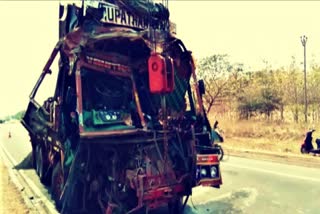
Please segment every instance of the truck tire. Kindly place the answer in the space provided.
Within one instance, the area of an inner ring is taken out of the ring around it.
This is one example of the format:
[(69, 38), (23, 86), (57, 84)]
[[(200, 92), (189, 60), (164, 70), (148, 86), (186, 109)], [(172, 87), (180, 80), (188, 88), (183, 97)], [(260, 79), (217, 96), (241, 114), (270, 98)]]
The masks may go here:
[(52, 172), (51, 181), (51, 193), (52, 197), (55, 202), (57, 209), (60, 211), (62, 207), (63, 203), (63, 202), (60, 196), (61, 196), (64, 186), (64, 176), (60, 162), (59, 162), (55, 164)]
[(36, 148), (37, 150), (36, 146), (36, 142), (35, 138), (30, 135), (30, 140), (32, 148), (31, 156), (31, 160), (32, 168), (36, 169), (36, 151), (37, 153)]
[(32, 168), (36, 169), (37, 168), (36, 161), (36, 148), (34, 148), (32, 149), (31, 160)]
[(36, 161), (35, 159), (36, 165), (36, 172), (39, 177), (42, 172), (43, 168), (42, 161), (43, 163), (42, 158), (42, 156), (40, 154), (40, 146), (36, 146), (35, 157)]
[(39, 145), (37, 145), (36, 150), (36, 171), (40, 179), (40, 181), (44, 184), (49, 184), (48, 167), (44, 160), (44, 153), (43, 148)]

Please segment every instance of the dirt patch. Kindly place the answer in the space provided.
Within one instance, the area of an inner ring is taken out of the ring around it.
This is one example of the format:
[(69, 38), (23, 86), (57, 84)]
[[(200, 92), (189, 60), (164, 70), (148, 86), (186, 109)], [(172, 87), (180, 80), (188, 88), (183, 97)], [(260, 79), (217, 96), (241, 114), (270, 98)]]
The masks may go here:
[(0, 164), (0, 214), (10, 213), (11, 214), (19, 214), (30, 213), (30, 212), (24, 203), (22, 198), (18, 190), (11, 180), (7, 169), (1, 161)]

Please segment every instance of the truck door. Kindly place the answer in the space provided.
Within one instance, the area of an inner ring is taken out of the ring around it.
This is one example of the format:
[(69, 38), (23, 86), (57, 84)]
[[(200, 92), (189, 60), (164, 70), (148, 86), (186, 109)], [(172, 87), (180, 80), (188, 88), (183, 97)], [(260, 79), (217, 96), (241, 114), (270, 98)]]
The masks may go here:
[[(38, 138), (43, 136), (47, 134), (49, 128), (53, 128), (53, 117), (54, 101), (55, 103), (54, 96), (55, 87), (57, 80), (57, 71), (58, 63), (54, 61), (54, 59), (58, 50), (54, 49), (53, 53), (46, 64), (44, 69), (36, 83), (30, 95), (29, 100), (28, 106), (24, 116), (21, 122), (29, 132), (31, 137), (32, 138), (37, 136)], [(52, 64), (52, 71), (50, 68)], [(52, 72), (53, 69), (56, 72)]]

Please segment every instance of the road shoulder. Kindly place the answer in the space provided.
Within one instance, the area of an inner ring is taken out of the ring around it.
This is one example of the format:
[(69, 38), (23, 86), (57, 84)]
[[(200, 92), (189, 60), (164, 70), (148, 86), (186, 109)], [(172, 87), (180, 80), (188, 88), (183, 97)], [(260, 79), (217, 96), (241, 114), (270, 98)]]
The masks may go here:
[[(279, 153), (260, 150), (240, 149), (231, 147), (225, 144), (224, 146), (223, 144), (223, 149), (225, 150), (226, 156), (230, 155), (231, 156), (242, 157), (250, 159), (254, 159), (274, 162), (287, 164), (307, 167), (316, 168), (320, 168), (320, 158), (319, 156), (315, 156), (308, 154), (299, 154), (283, 153)], [(228, 158), (227, 156), (226, 159)]]
[(21, 195), (21, 191), (25, 190), (23, 188), (18, 190), (18, 188), (14, 183), (11, 177), (8, 169), (3, 162), (3, 160), (1, 157), (0, 168), (0, 213), (31, 213), (29, 208), (28, 208), (24, 202), (23, 198)]

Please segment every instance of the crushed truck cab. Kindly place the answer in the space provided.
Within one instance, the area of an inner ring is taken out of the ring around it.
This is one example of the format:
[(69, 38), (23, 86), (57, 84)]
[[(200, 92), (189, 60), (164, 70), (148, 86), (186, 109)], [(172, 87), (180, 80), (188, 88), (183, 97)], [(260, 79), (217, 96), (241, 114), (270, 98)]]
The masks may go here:
[[(155, 4), (150, 1), (139, 1), (133, 5), (118, 0), (112, 4), (102, 1), (85, 1), (81, 7), (71, 4), (61, 6), (60, 23), (60, 37), (30, 95), (30, 100), (25, 114), (21, 122), (29, 132), (32, 149), (33, 164), (41, 181), (51, 187), (51, 193), (58, 209), (63, 213), (133, 213), (140, 210), (153, 210), (167, 205), (169, 213), (181, 213), (194, 187), (200, 185), (219, 187), (222, 183), (217, 152), (211, 145), (211, 128), (203, 107), (202, 98), (204, 87), (200, 87), (196, 76), (193, 58), (181, 40), (175, 36), (174, 24), (169, 21), (169, 10), (161, 4)], [(52, 72), (53, 63), (57, 58), (59, 62), (55, 91), (42, 104), (35, 99), (42, 83)]]

